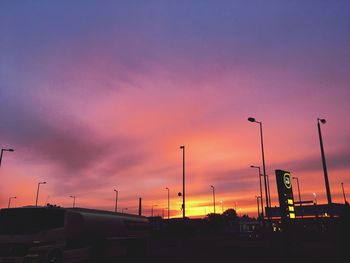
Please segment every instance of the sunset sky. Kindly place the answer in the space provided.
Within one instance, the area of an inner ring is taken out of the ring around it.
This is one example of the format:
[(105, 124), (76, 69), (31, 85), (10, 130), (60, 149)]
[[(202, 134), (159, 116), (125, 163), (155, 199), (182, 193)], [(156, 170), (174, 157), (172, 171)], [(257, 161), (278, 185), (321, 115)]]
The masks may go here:
[(350, 1), (276, 1), (238, 1), (189, 0), (169, 1), (68, 1), (28, 1), (4, 0), (0, 3), (0, 148), (14, 148), (15, 152), (4, 152), (0, 172), (0, 207), (7, 207), (9, 196), (17, 196), (11, 206), (34, 205), (38, 181), (48, 181), (40, 189), (39, 204), (53, 203), (62, 206), (72, 206), (70, 195), (76, 195), (76, 205), (82, 207), (114, 210), (115, 188), (119, 191), (118, 208), (137, 213), (138, 198), (143, 197), (143, 213), (149, 216), (153, 205), (155, 214), (162, 214), (162, 209), (167, 207), (166, 186), (170, 188), (171, 216), (181, 216), (181, 199), (176, 194), (182, 190), (182, 153), (179, 146), (186, 145), (186, 215), (200, 216), (213, 211), (210, 184), (215, 186), (218, 211), (236, 206), (239, 213), (256, 216), (256, 197), (259, 193), (258, 172), (249, 165), (262, 165), (259, 131), (259, 125), (246, 121), (251, 116), (263, 122), (266, 166), (270, 178), (272, 205), (278, 205), (274, 169), (286, 169), (299, 178), (302, 200), (313, 200), (316, 192), (318, 203), (326, 203), (325, 189), (317, 128), (317, 117), (325, 118), (328, 123), (321, 125), (333, 202), (343, 203), (341, 181), (350, 193)]

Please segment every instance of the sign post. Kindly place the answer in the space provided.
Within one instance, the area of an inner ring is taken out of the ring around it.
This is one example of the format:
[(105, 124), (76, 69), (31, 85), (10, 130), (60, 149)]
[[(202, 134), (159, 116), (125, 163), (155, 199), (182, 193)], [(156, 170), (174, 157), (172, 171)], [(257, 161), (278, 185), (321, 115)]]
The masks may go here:
[(281, 217), (282, 221), (286, 222), (296, 218), (295, 213), (294, 200), (293, 196), (292, 183), (290, 172), (282, 170), (276, 170), (275, 172), (279, 198), (279, 201)]
[(290, 172), (282, 170), (275, 170), (278, 191), (280, 210), (282, 225), (282, 229), (284, 238), (285, 246), (285, 253), (290, 254), (292, 250), (293, 244), (293, 240), (294, 240), (293, 236), (292, 225), (292, 220), (296, 219), (295, 213), (294, 200), (293, 196), (292, 183), (292, 178)]

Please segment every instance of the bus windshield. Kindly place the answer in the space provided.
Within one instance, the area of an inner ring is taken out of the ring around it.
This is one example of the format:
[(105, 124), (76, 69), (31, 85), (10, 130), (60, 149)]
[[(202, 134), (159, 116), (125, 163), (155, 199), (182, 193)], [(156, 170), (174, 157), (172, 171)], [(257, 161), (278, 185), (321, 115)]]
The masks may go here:
[(64, 227), (64, 210), (60, 209), (33, 208), (15, 208), (13, 209), (4, 209), (0, 210), (0, 234), (4, 235), (23, 234), (32, 234), (37, 233), (41, 231)]

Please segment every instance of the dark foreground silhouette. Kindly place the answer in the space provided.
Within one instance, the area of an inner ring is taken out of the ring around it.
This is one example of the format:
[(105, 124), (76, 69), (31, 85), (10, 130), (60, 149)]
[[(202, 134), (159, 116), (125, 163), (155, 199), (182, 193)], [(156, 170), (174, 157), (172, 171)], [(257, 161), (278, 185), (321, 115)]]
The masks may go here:
[(350, 209), (347, 203), (339, 217), (322, 217), (297, 219), (286, 229), (276, 220), (271, 226), (265, 222), (253, 219), (246, 216), (238, 217), (235, 212), (229, 210), (222, 215), (214, 214), (208, 215), (206, 219), (178, 219), (164, 220), (159, 217), (149, 218), (103, 211), (84, 209), (67, 209), (52, 207), (31, 207), (15, 209), (1, 209), (0, 214), (0, 262), (54, 262), (58, 263), (67, 262), (66, 256), (75, 254), (76, 259), (80, 256), (83, 262), (221, 262), (350, 262), (350, 258), (348, 254), (350, 231)]
[[(212, 221), (190, 220), (186, 224), (180, 220), (166, 223), (159, 219), (152, 222), (153, 228), (148, 251), (143, 255), (129, 255), (125, 258), (125, 262), (138, 262), (142, 261), (151, 262), (264, 262), (292, 262), (322, 262), (350, 262), (349, 246), (350, 234), (350, 207), (346, 205), (339, 218), (312, 218), (300, 220), (296, 220), (287, 236), (283, 231), (269, 232), (263, 227), (257, 228), (253, 231), (236, 231), (235, 224), (229, 226), (217, 215), (212, 215)], [(240, 222), (240, 226), (245, 225)]]

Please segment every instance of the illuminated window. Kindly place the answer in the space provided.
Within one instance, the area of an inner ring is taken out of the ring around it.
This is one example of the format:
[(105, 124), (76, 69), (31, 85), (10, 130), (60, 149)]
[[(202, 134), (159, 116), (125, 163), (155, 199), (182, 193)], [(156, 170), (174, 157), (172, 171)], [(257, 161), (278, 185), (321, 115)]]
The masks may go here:
[(293, 200), (292, 199), (288, 199), (288, 204), (292, 204), (291, 205), (293, 204)]
[(289, 214), (290, 218), (294, 218), (293, 219), (295, 218), (295, 214), (293, 213), (291, 213)]
[(288, 209), (290, 212), (294, 212), (294, 207), (293, 206), (289, 206)]

